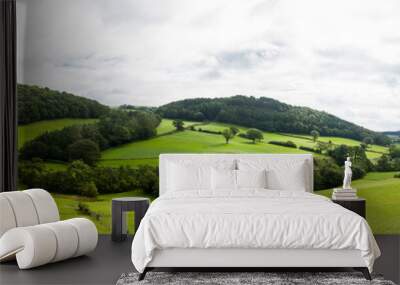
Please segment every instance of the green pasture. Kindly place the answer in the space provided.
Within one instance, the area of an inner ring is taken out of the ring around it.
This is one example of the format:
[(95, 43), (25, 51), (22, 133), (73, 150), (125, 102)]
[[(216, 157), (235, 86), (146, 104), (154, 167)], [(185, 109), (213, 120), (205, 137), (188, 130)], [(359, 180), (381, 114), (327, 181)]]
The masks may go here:
[(98, 119), (88, 119), (74, 118), (76, 119), (68, 118), (63, 119), (46, 120), (24, 125), (18, 125), (18, 148), (21, 148), (26, 142), (31, 140), (44, 133), (47, 131), (52, 131), (61, 129), (68, 126), (80, 124), (89, 124), (97, 122)]
[[(303, 135), (293, 134), (279, 133), (263, 132), (265, 142), (272, 141), (284, 141), (282, 142), (290, 141), (294, 142), (299, 148), (300, 146), (313, 148), (317, 146), (317, 143), (314, 143), (310, 135)], [(336, 137), (319, 137), (318, 141), (323, 142), (327, 142), (331, 141), (334, 145), (338, 145), (343, 144), (351, 146), (360, 146), (361, 142), (356, 140), (344, 138)], [(368, 158), (373, 159), (379, 158), (382, 154), (388, 152), (388, 148), (386, 147), (375, 145), (370, 145), (366, 153)], [(204, 130), (221, 131), (232, 126), (231, 124), (217, 123), (213, 122), (203, 126), (199, 126)], [(247, 128), (239, 126), (235, 126), (242, 132), (246, 132)]]
[(308, 153), (298, 149), (284, 147), (261, 142), (254, 144), (249, 140), (237, 137), (231, 140), (229, 144), (225, 144), (225, 139), (220, 135), (218, 135), (186, 130), (182, 132), (178, 132), (165, 136), (161, 136), (144, 141), (140, 141), (127, 144), (103, 151), (100, 164), (105, 165), (137, 165), (143, 162), (151, 162), (152, 165), (158, 158), (159, 154), (164, 153)]
[(46, 169), (53, 171), (63, 171), (67, 169), (67, 163), (59, 162), (51, 162), (47, 161), (45, 162), (44, 162)]
[[(160, 135), (171, 132), (175, 130), (175, 128), (173, 125), (173, 120), (171, 119), (162, 119), (161, 123), (160, 124), (157, 128), (157, 135)], [(184, 127), (188, 127), (195, 124), (199, 124), (199, 122), (188, 121), (184, 121)]]
[[(332, 141), (333, 144), (338, 145), (343, 144), (351, 146), (360, 146), (361, 142), (356, 140), (346, 138), (332, 137), (321, 137), (318, 140), (323, 142), (327, 142)], [(388, 148), (383, 146), (375, 145), (369, 145), (367, 150), (367, 154), (368, 158), (375, 158), (379, 157), (383, 154), (381, 153), (386, 153), (388, 152)]]
[[(256, 144), (251, 143), (250, 141), (239, 137), (232, 139), (229, 144), (226, 144), (222, 135), (204, 133), (202, 132), (185, 130), (187, 131), (178, 132), (144, 141), (135, 142), (123, 145), (104, 151), (102, 154), (100, 165), (116, 167), (122, 165), (136, 166), (142, 164), (157, 165), (159, 154), (164, 153), (306, 153), (306, 151), (285, 147), (268, 144), (269, 141), (293, 141), (298, 146), (315, 147), (316, 145), (309, 136), (299, 136), (295, 135), (264, 132), (264, 140)], [(361, 143), (355, 140), (333, 137), (321, 137), (320, 141), (331, 141), (335, 144), (343, 144), (358, 145)], [(196, 127), (204, 130), (217, 131), (221, 131), (233, 125), (218, 123), (209, 123)], [(175, 130), (172, 125), (172, 120), (164, 119), (158, 128), (158, 132), (165, 133)], [(377, 158), (382, 154), (373, 152), (367, 152), (368, 157), (372, 158)], [(241, 132), (245, 132), (247, 128), (237, 126)], [(185, 122), (187, 126), (197, 122)], [(370, 146), (381, 148), (384, 150), (387, 148), (376, 146)]]
[[(275, 141), (280, 141), (284, 142), (289, 141), (295, 142), (297, 146), (301, 146), (314, 147), (314, 142), (310, 139), (304, 138), (300, 138), (284, 134), (267, 132), (263, 132), (264, 140), (264, 142)], [(216, 123), (212, 122), (214, 123), (210, 123), (203, 126), (198, 126), (204, 130), (218, 131), (222, 131), (232, 126), (238, 127), (237, 128), (241, 131), (239, 132), (245, 133), (248, 128), (240, 126), (233, 125), (221, 123)]]
[[(271, 136), (274, 137), (275, 135), (279, 136), (283, 136), (289, 138), (286, 140), (290, 140), (297, 144), (298, 146), (315, 147), (318, 145), (312, 141), (312, 137), (308, 135), (302, 135), (280, 134), (272, 133)], [(350, 146), (360, 146), (361, 142), (353, 139), (344, 138), (336, 137), (322, 136), (318, 138), (318, 142), (323, 142), (327, 143), (331, 141), (333, 145), (342, 145), (342, 144)], [(366, 154), (369, 159), (376, 159), (380, 157), (384, 153), (388, 153), (388, 148), (383, 146), (373, 145), (369, 145)], [(276, 137), (276, 140), (280, 140), (279, 137)]]
[[(306, 153), (306, 151), (291, 148), (268, 144), (269, 141), (280, 141), (285, 142), (290, 140), (298, 146), (315, 147), (316, 145), (308, 135), (298, 135), (264, 132), (264, 140), (256, 144), (251, 143), (250, 141), (237, 136), (226, 144), (222, 135), (212, 134), (188, 130), (181, 132), (171, 132), (175, 130), (171, 119), (163, 119), (157, 130), (158, 136), (148, 140), (133, 142), (103, 151), (100, 163), (100, 165), (105, 166), (118, 167), (122, 165), (126, 165), (135, 166), (145, 164), (154, 166), (158, 165), (158, 156), (162, 153)], [(61, 120), (43, 121), (19, 127), (20, 144), (48, 130), (60, 129), (68, 125), (92, 123), (96, 122), (96, 119), (59, 119)], [(331, 142), (334, 144), (360, 145), (359, 141), (344, 138), (330, 137), (320, 137), (318, 141)], [(196, 127), (204, 130), (217, 131), (221, 131), (233, 125), (213, 122), (203, 124)], [(387, 152), (387, 148), (380, 146), (371, 145), (370, 149), (378, 152), (367, 152), (369, 159), (375, 159), (380, 157), (382, 152)], [(45, 162), (50, 170), (62, 170), (66, 168), (65, 164), (53, 162)], [(200, 122), (184, 121), (186, 127), (193, 125), (200, 124)], [(236, 126), (241, 132), (245, 132), (248, 128)]]
[[(357, 180), (353, 182), (352, 186), (358, 190), (358, 196), (366, 199), (367, 203), (367, 220), (372, 229), (375, 234), (396, 234), (400, 233), (400, 178), (394, 178), (395, 172), (370, 172), (362, 179)], [(329, 197), (331, 196), (332, 190), (317, 191), (316, 193)]]
[(215, 122), (211, 122), (204, 125), (197, 127), (197, 129), (200, 128), (204, 130), (217, 131), (223, 131), (223, 130), (231, 127), (235, 127), (239, 129), (240, 132), (245, 132), (248, 128), (236, 125), (231, 124), (219, 123)]

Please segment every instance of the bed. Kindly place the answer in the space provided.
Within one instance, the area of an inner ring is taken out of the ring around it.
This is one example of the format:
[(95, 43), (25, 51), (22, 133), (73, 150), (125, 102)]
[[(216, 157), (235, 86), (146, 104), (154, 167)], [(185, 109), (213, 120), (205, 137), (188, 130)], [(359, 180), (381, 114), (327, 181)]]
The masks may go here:
[(351, 267), (362, 271), (366, 278), (370, 280), (374, 261), (381, 254), (367, 222), (360, 216), (334, 203), (329, 199), (313, 193), (313, 155), (243, 154), (162, 154), (159, 161), (160, 196), (154, 201), (140, 224), (132, 244), (132, 261), (136, 269), (141, 273), (138, 279), (143, 279), (147, 271), (156, 268), (213, 267), (236, 268), (242, 271), (246, 268), (295, 267)]

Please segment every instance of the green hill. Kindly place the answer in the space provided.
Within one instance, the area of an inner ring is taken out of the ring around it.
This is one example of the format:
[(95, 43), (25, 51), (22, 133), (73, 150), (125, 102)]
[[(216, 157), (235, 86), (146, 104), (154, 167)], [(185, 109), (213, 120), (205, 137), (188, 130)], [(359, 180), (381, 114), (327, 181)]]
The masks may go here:
[(396, 136), (400, 137), (400, 131), (386, 131), (388, 132), (383, 132), (384, 134), (389, 135)]
[(72, 118), (74, 119), (68, 118), (63, 119), (46, 120), (24, 125), (18, 125), (18, 148), (20, 148), (28, 141), (30, 141), (46, 132), (63, 129), (65, 127), (75, 125), (91, 124), (97, 122), (99, 119), (92, 119)]
[(108, 112), (109, 107), (105, 106), (94, 100), (74, 95), (69, 93), (52, 90), (46, 87), (45, 88), (34, 86), (18, 84), (17, 88), (18, 108), (18, 124), (26, 124), (39, 121), (66, 118), (97, 118)]
[(178, 132), (165, 136), (161, 136), (148, 140), (135, 142), (107, 150), (102, 153), (101, 164), (104, 165), (114, 166), (123, 164), (130, 165), (147, 164), (158, 165), (158, 154), (165, 153), (307, 153), (301, 150), (263, 143), (252, 144), (249, 140), (238, 137), (234, 138), (229, 144), (226, 144), (222, 136), (194, 131), (186, 131), (182, 132)]
[(377, 145), (386, 145), (390, 144), (390, 138), (381, 133), (378, 133), (344, 120), (325, 112), (315, 110), (305, 107), (292, 106), (270, 98), (262, 97), (258, 98), (238, 95), (233, 97), (221, 98), (205, 98), (187, 99), (170, 103), (160, 107), (157, 111), (165, 118), (177, 118), (189, 120), (202, 121), (204, 120), (235, 124), (253, 128), (257, 128), (264, 131), (301, 134), (308, 134), (313, 130), (317, 130), (322, 136), (333, 136), (353, 139), (361, 141), (367, 137), (371, 137)]
[[(337, 137), (320, 136), (315, 143), (310, 135), (299, 135), (287, 133), (283, 133), (263, 132), (264, 136), (266, 142), (271, 141), (290, 141), (294, 142), (298, 146), (309, 147), (313, 148), (317, 147), (317, 142), (323, 142), (327, 143), (331, 141), (333, 145), (340, 145), (342, 144), (350, 146), (360, 146), (362, 142), (352, 139)], [(366, 152), (369, 159), (374, 159), (378, 158), (383, 154), (388, 154), (388, 148), (383, 146), (375, 145), (369, 145)], [(241, 126), (223, 123), (208, 123), (202, 129), (216, 131), (221, 131), (232, 126), (237, 127), (243, 133), (247, 128)]]
[[(174, 130), (171, 119), (163, 119), (160, 125), (157, 129), (159, 136), (147, 140), (134, 142), (115, 147), (102, 152), (101, 165), (117, 167), (121, 165), (127, 165), (136, 166), (141, 164), (158, 165), (158, 156), (162, 153), (307, 153), (303, 150), (268, 144), (269, 141), (282, 141), (280, 142), (293, 141), (297, 146), (312, 147), (316, 147), (316, 143), (308, 136), (294, 136), (291, 134), (283, 134), (267, 132), (263, 132), (264, 137), (264, 141), (253, 145), (249, 140), (237, 136), (227, 144), (225, 143), (224, 139), (221, 135), (187, 130), (183, 132), (179, 132), (169, 133)], [(344, 144), (353, 146), (360, 145), (360, 142), (355, 140), (333, 137), (320, 137), (318, 141), (330, 141), (336, 145)], [(230, 124), (218, 123), (206, 123), (195, 128), (198, 129), (219, 132), (234, 125)], [(387, 152), (387, 148), (374, 145), (370, 145), (366, 155), (371, 159), (380, 157), (382, 154)], [(185, 126), (195, 125), (197, 122), (189, 122), (185, 121)], [(240, 132), (245, 132), (247, 128), (239, 126), (237, 126)]]

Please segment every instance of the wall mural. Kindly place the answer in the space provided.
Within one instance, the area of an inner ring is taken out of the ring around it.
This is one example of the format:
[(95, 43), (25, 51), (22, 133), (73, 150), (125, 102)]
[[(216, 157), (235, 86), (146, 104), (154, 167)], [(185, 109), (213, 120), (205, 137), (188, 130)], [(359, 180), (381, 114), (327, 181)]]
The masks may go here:
[(236, 1), (183, 1), (17, 0), (18, 28), (19, 185), (21, 189), (39, 187), (53, 192), (63, 219), (83, 214), (93, 219), (101, 233), (110, 233), (110, 201), (113, 197), (142, 195), (154, 198), (158, 195), (158, 154), (164, 153), (313, 153), (315, 160), (315, 190), (322, 195), (331, 196), (331, 189), (343, 183), (343, 163), (348, 155), (353, 160), (353, 185), (368, 202), (367, 217), (374, 233), (400, 233), (400, 75), (400, 34), (399, 1), (389, 1), (383, 6), (376, 1)]

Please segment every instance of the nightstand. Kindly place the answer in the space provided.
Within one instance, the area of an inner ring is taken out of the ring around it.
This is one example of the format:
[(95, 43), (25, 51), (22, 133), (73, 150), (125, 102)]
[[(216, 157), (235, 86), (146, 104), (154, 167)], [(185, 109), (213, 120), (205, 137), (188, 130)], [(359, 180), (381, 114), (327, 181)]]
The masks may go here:
[(144, 216), (149, 206), (150, 202), (149, 198), (137, 197), (124, 197), (120, 198), (116, 198), (112, 199), (112, 241), (122, 241), (126, 239), (127, 235), (126, 212), (130, 211), (134, 211), (135, 215), (135, 233), (138, 228), (140, 223), (140, 222)]
[(338, 204), (347, 209), (352, 211), (356, 213), (364, 218), (366, 218), (366, 200), (363, 198), (356, 198), (358, 199), (350, 200), (340, 200), (332, 199), (333, 202)]

